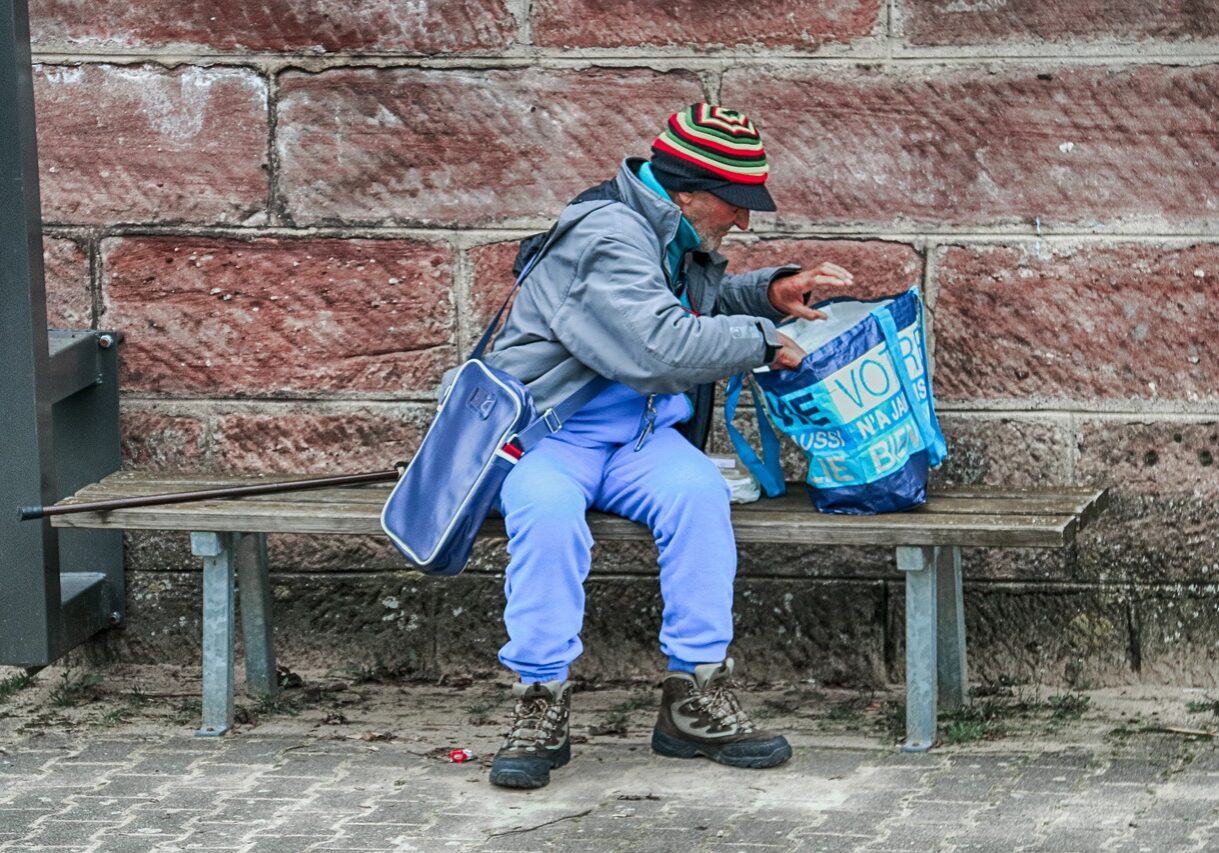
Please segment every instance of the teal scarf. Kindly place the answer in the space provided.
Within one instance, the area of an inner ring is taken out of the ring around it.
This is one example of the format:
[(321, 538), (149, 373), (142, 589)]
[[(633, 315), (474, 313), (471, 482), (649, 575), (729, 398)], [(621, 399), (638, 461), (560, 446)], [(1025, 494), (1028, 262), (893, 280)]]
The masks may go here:
[[(675, 239), (666, 247), (666, 257), (671, 281), (677, 281), (683, 256), (700, 245), (701, 239), (688, 219), (683, 214)], [(644, 184), (665, 199), (671, 198), (653, 174), (650, 163), (644, 162), (639, 170), (638, 175)], [(681, 296), (682, 302), (689, 308), (684, 290)]]

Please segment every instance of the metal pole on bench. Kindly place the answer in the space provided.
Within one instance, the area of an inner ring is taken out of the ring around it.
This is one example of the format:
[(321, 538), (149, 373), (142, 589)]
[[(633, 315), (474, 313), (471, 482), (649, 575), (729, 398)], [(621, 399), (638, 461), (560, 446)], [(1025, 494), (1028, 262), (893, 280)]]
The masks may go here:
[(19, 519), (23, 521), (68, 514), (105, 511), (197, 501), (236, 498), (259, 495), (274, 494), (311, 489), (340, 487), (392, 481), (399, 479), (400, 471), (396, 468), (381, 471), (279, 482), (143, 496), (70, 504), (19, 508)]

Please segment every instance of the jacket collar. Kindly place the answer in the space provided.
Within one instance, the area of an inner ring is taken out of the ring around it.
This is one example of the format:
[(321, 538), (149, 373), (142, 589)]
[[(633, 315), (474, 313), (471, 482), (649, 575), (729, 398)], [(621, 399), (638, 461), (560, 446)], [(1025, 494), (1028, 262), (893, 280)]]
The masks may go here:
[(661, 197), (651, 189), (638, 177), (637, 172), (644, 161), (643, 158), (627, 158), (621, 165), (616, 180), (623, 202), (643, 216), (656, 233), (662, 246), (667, 246), (675, 239), (681, 219), (681, 209), (670, 199)]
[[(675, 239), (682, 217), (681, 209), (670, 199), (661, 197), (647, 186), (636, 174), (644, 158), (633, 157), (624, 160), (616, 177), (616, 182), (624, 203), (643, 216), (656, 233), (662, 247), (667, 246)], [(723, 271), (727, 264), (727, 259), (718, 252), (703, 253), (695, 252), (695, 258), (702, 257), (706, 259), (702, 264)]]

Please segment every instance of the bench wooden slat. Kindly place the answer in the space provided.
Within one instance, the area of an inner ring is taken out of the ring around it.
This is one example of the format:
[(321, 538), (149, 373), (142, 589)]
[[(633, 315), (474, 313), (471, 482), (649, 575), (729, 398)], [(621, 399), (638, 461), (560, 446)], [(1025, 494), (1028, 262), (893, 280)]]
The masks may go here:
[[(132, 486), (137, 489), (137, 493), (153, 493), (159, 491), (178, 491), (236, 485), (244, 485), (302, 480), (321, 475), (298, 475), (273, 474), (263, 475), (191, 474), (169, 472), (121, 471), (109, 475), (98, 483), (89, 485), (85, 489)], [(955, 485), (931, 490), (931, 495), (970, 498), (978, 497), (1024, 499), (1043, 497), (1059, 497), (1080, 500), (1096, 500), (1104, 491), (1089, 487), (1056, 485), (1032, 488), (1019, 488), (965, 485)], [(802, 482), (789, 482), (789, 495), (777, 500), (791, 499), (796, 492), (803, 497), (804, 489)], [(372, 485), (358, 489), (388, 489), (388, 485)]]
[[(802, 484), (792, 484), (787, 496), (733, 507), (733, 521), (739, 543), (801, 543), (823, 545), (928, 545), (1058, 547), (1072, 541), (1077, 529), (1103, 507), (1108, 495), (1102, 491), (1068, 487), (1045, 490), (954, 487), (933, 492), (926, 505), (907, 512), (870, 516), (821, 515), (810, 504)], [(388, 483), (360, 487), (323, 489), (249, 497), (238, 500), (213, 500), (52, 517), (54, 526), (129, 529), (336, 534), (380, 534), (379, 512), (391, 487)], [(168, 474), (159, 472), (117, 472), (60, 503), (70, 503), (303, 478)], [(589, 514), (590, 530), (598, 540), (650, 540), (647, 528), (617, 517), (594, 512)], [(489, 520), (482, 534), (503, 536), (502, 520)]]
[[(927, 505), (914, 511), (997, 514), (1089, 514), (1087, 521), (1107, 504), (1107, 493), (1103, 491), (1062, 487), (1041, 491), (955, 486), (930, 492)], [(131, 497), (165, 492), (184, 491), (268, 482), (289, 481), (285, 479), (224, 476), (179, 476), (138, 472), (121, 472), (85, 487), (64, 503)], [(292, 493), (294, 501), (328, 503), (341, 502), (383, 504), (390, 490), (390, 485), (375, 484), (370, 486), (309, 490)], [(753, 505), (754, 511), (787, 511), (808, 509), (809, 501), (802, 483), (790, 483), (787, 495), (774, 499), (764, 499)], [(283, 500), (281, 495), (249, 496), (241, 500)]]
[[(1079, 514), (1089, 503), (1076, 497), (1055, 495), (1007, 497), (962, 496), (955, 493), (936, 493), (932, 492), (926, 505), (911, 511), (932, 512), (1033, 515), (1038, 514)], [(307, 490), (293, 493), (292, 500), (307, 503), (362, 503), (383, 505), (390, 491), (389, 485), (373, 485), (364, 487)], [(85, 488), (61, 504), (135, 497), (169, 490), (174, 484), (151, 484), (167, 488), (150, 488), (148, 483), (109, 483), (103, 482)], [(753, 504), (751, 512), (800, 511), (812, 508), (809, 499), (802, 488), (776, 499), (764, 499)], [(255, 495), (242, 498), (241, 501), (283, 501), (284, 495)], [(223, 484), (195, 481), (188, 490), (214, 488)]]
[[(833, 516), (818, 514), (811, 508), (801, 512), (751, 512), (747, 507), (734, 507), (733, 521), (739, 543), (755, 542), (862, 545), (929, 545), (1059, 547), (1071, 540), (1077, 523), (1070, 515), (1037, 516), (930, 513), (898, 513), (875, 516)], [(315, 504), (275, 501), (215, 501), (58, 516), (51, 519), (55, 526), (128, 529), (335, 534), (381, 534), (378, 506), (367, 504)], [(589, 513), (589, 525), (594, 537), (600, 540), (651, 540), (651, 534), (645, 527), (612, 515)], [(484, 529), (486, 535), (502, 535), (502, 520), (492, 519)]]
[[(96, 500), (107, 497), (125, 497), (139, 495), (153, 495), (159, 492), (190, 491), (227, 486), (252, 485), (310, 479), (306, 476), (273, 475), (269, 476), (201, 475), (183, 475), (143, 472), (118, 472), (85, 487), (72, 497)], [(961, 500), (992, 500), (1032, 507), (1038, 501), (1049, 501), (1056, 507), (1061, 503), (1074, 507), (1090, 507), (1107, 498), (1107, 491), (1073, 486), (1049, 486), (1042, 489), (1004, 489), (988, 486), (942, 486), (929, 492), (931, 498), (957, 498)], [(294, 492), (300, 496), (315, 494), (341, 494), (354, 497), (369, 496), (368, 500), (383, 500), (391, 486), (380, 484), (321, 490)], [(771, 501), (759, 502), (759, 506), (769, 506), (791, 500), (805, 505), (808, 499), (802, 483), (788, 483), (786, 495)]]

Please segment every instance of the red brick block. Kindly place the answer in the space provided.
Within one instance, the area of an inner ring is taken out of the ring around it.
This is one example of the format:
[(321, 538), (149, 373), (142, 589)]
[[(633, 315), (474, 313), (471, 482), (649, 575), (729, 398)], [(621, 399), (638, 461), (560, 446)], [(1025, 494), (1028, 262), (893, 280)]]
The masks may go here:
[(472, 340), (476, 341), (509, 294), (514, 280), (512, 268), (519, 246), (519, 240), (483, 245), (471, 249), (469, 254), (473, 280), (469, 290), (468, 304), (463, 312), (466, 319), (467, 335), (474, 335)]
[(257, 240), (250, 242), (200, 238), (147, 238), (108, 240), (103, 244), (106, 314), (102, 325), (125, 332), (123, 388), (142, 392), (219, 396), (428, 396), (455, 357), (453, 346), (454, 313), (451, 296), (453, 256), (447, 244), (397, 240)]
[(533, 5), (533, 40), (538, 46), (566, 48), (617, 48), (643, 45), (692, 49), (727, 47), (780, 47), (813, 48), (830, 43), (845, 43), (874, 34), (880, 19), (881, 3), (876, 0), (765, 0), (749, 4), (720, 0), (678, 0), (661, 4), (640, 0), (609, 3), (604, 0), (538, 0)]
[(33, 49), (48, 52), (103, 52), (109, 49), (155, 48), (172, 45), (205, 50), (284, 52), (378, 51), (431, 54), (506, 48), (516, 32), (516, 23), (503, 0), (425, 0), (406, 4), (397, 0), (364, 0), (358, 3), (329, 3), (324, 0), (269, 0), (253, 3), (220, 3), (203, 1), (145, 0), (135, 3), (107, 0), (86, 5), (77, 0), (31, 0), (30, 11)]
[(166, 413), (127, 402), (122, 406), (120, 423), (123, 467), (150, 470), (197, 470), (209, 467), (210, 461), (206, 446), (208, 430), (206, 420), (198, 415)]
[(267, 193), (267, 93), (264, 79), (245, 69), (188, 67), (171, 70), (149, 66), (120, 67), (103, 65), (70, 67), (39, 66), (34, 73), (43, 214), (46, 221), (78, 223), (159, 222), (239, 223), (264, 210)]
[(1139, 244), (1056, 248), (1028, 243), (1017, 246), (949, 246), (938, 251), (937, 274), (939, 285), (935, 316), (936, 390), (942, 400), (990, 400), (1024, 398), (1087, 401), (1170, 401), (1215, 403), (1219, 398), (1219, 350), (1214, 345), (1214, 331), (1219, 325), (1219, 246), (1207, 244), (1176, 248)]
[(1187, 67), (1143, 66), (1121, 71), (1090, 67), (1047, 71), (1013, 68), (989, 74), (976, 67), (902, 67), (900, 74), (848, 69), (813, 76), (779, 72), (769, 76), (742, 69), (726, 72), (722, 100), (749, 113), (760, 126), (772, 164), (771, 190), (780, 201), (779, 223), (1018, 223), (1031, 227), (1038, 217), (1043, 224), (1137, 221), (1190, 223), (1211, 228), (1219, 201), (1219, 109), (1219, 66)]
[(728, 272), (794, 263), (810, 269), (823, 262), (833, 262), (853, 273), (855, 284), (848, 290), (833, 289), (813, 296), (813, 301), (831, 297), (849, 295), (856, 298), (869, 299), (901, 293), (916, 284), (922, 285), (923, 258), (908, 244), (874, 241), (780, 239), (742, 243), (726, 242), (722, 250), (729, 260)]
[(1003, 2), (946, 3), (941, 0), (902, 0), (900, 16), (902, 32), (907, 43), (920, 46), (981, 45), (1010, 42), (1068, 43), (1081, 40), (1148, 41), (1186, 42), (1219, 37), (1219, 6), (1212, 0), (1162, 0), (1153, 4), (1134, 0), (1079, 0), (1069, 3), (1046, 2), (1042, 0), (1007, 0)]
[[(281, 79), (277, 142), (282, 170), (280, 188), (286, 214), (297, 223), (479, 224), (549, 220), (578, 192), (613, 175), (622, 157), (631, 154), (646, 155), (665, 117), (679, 106), (701, 99), (703, 90), (694, 75), (685, 72), (659, 73), (641, 69), (572, 71), (529, 69), (517, 70), (342, 69), (319, 74), (285, 73)], [(621, 121), (623, 105), (648, 120)]]
[(1189, 495), (1213, 499), (1219, 496), (1219, 422), (1128, 422), (1094, 419), (1080, 423), (1080, 447), (1077, 468), (1081, 481), (1116, 487), (1125, 492), (1138, 495)]
[(215, 466), (223, 470), (256, 473), (289, 473), (331, 475), (390, 469), (398, 461), (411, 459), (435, 411), (429, 404), (405, 408), (396, 406), (393, 412), (359, 410), (348, 412), (321, 412), (298, 406), (282, 412), (251, 414), (233, 413), (217, 417), (212, 442)]
[(44, 276), (46, 293), (47, 323), (50, 328), (71, 329), (86, 329), (91, 327), (92, 307), (88, 254), (84, 247), (74, 240), (43, 237)]

